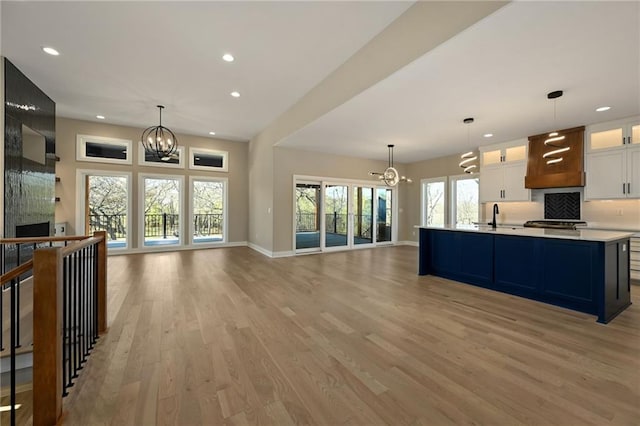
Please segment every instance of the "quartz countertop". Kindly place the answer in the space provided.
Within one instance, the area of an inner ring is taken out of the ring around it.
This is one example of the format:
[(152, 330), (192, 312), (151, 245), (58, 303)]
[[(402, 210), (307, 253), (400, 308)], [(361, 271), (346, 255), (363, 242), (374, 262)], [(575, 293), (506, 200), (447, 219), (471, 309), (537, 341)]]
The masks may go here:
[(455, 231), (485, 233), (529, 237), (551, 238), (590, 241), (608, 242), (632, 237), (635, 233), (627, 232), (586, 229), (571, 230), (540, 228), (527, 228), (501, 225), (494, 229), (488, 225), (448, 225), (446, 226), (418, 226), (418, 228)]

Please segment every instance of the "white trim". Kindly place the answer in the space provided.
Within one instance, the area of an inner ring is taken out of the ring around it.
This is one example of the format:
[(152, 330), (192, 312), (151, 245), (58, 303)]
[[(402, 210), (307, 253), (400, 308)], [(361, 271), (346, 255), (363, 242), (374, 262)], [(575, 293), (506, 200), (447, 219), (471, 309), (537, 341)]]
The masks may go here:
[(147, 161), (146, 159), (144, 146), (140, 143), (138, 146), (138, 165), (150, 167), (173, 168), (184, 169), (184, 155), (184, 147), (180, 145), (177, 149), (178, 159), (178, 164), (160, 161), (160, 162)]
[[(155, 174), (151, 173), (138, 173), (138, 248), (152, 249), (149, 251), (170, 251), (177, 247), (181, 247), (185, 245), (185, 215), (183, 211), (184, 203), (184, 175)], [(153, 179), (176, 180), (179, 182), (179, 195), (178, 208), (179, 226), (178, 231), (179, 235), (177, 244), (157, 246), (145, 246), (144, 242), (145, 198), (145, 180), (148, 178)]]
[(457, 189), (456, 184), (458, 181), (469, 180), (478, 180), (478, 215), (475, 219), (475, 222), (479, 222), (481, 214), (481, 205), (480, 201), (479, 192), (480, 182), (479, 175), (474, 173), (475, 174), (462, 174), (449, 176), (449, 204), (448, 208), (450, 217), (449, 218), (449, 224), (456, 224), (457, 206)]
[[(189, 239), (188, 244), (199, 247), (204, 247), (208, 245), (217, 245), (226, 243), (228, 238), (228, 179), (225, 177), (220, 178), (200, 176), (189, 176), (188, 202), (189, 234)], [(221, 182), (223, 185), (223, 219), (222, 217), (223, 225), (223, 240), (220, 242), (199, 243), (194, 241), (193, 235), (195, 230), (193, 220), (194, 215), (193, 190), (193, 185), (194, 181), (217, 182)]]
[(76, 209), (75, 216), (76, 220), (75, 227), (75, 231), (76, 235), (85, 235), (89, 231), (85, 229), (85, 198), (88, 196), (85, 193), (85, 176), (110, 176), (125, 177), (127, 180), (127, 233), (126, 246), (123, 248), (112, 248), (109, 250), (125, 251), (131, 248), (133, 240), (131, 238), (133, 230), (132, 226), (133, 214), (133, 193), (132, 189), (133, 185), (131, 172), (125, 172), (109, 170), (100, 170), (76, 169)]
[(231, 242), (217, 245), (212, 247), (187, 245), (181, 246), (164, 246), (152, 247), (146, 246), (143, 248), (139, 248), (124, 250), (107, 249), (107, 256), (114, 256), (134, 254), (165, 252), (179, 251), (198, 250), (208, 250), (221, 248), (240, 247), (246, 247), (250, 244), (246, 241), (241, 241), (237, 242)]
[(448, 223), (449, 218), (448, 209), (449, 211), (448, 201), (449, 195), (448, 197), (449, 190), (448, 192), (449, 187), (448, 176), (439, 176), (441, 177), (428, 178), (420, 180), (420, 226), (426, 226), (426, 215), (427, 217), (426, 208), (426, 193), (425, 195), (426, 186), (430, 183), (438, 183), (442, 182), (444, 185), (443, 198), (444, 196), (444, 226)]
[(401, 246), (409, 246), (418, 247), (419, 245), (420, 244), (416, 241), (404, 240), (406, 241), (400, 241), (396, 243), (396, 245)]
[(248, 245), (248, 247), (268, 257), (272, 258), (274, 253), (264, 248), (253, 243), (249, 242)]
[[(227, 151), (214, 150), (202, 148), (192, 147), (189, 150), (189, 169), (196, 170), (202, 170), (212, 172), (228, 172), (228, 167), (229, 155)], [(195, 157), (198, 153), (208, 155), (218, 155), (222, 156), (223, 160), (223, 166), (221, 167), (195, 165)]]
[(272, 258), (276, 258), (291, 257), (295, 256), (295, 251), (281, 251), (277, 252), (273, 252), (272, 254)]
[[(76, 160), (86, 162), (94, 162), (114, 164), (122, 164), (131, 165), (133, 156), (132, 145), (132, 141), (130, 140), (121, 139), (89, 135), (77, 134), (76, 141)], [(126, 148), (126, 159), (117, 159), (97, 157), (86, 157), (86, 142), (95, 142), (106, 145), (110, 145), (124, 147)]]

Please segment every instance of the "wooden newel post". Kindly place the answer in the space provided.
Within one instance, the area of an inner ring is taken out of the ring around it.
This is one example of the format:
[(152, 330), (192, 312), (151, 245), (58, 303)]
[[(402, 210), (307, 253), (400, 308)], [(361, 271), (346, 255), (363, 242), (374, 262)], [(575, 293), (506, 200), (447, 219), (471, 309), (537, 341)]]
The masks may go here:
[(33, 329), (33, 401), (34, 405), (33, 422), (35, 426), (48, 426), (56, 424), (62, 413), (62, 393), (63, 379), (62, 366), (63, 330), (63, 276), (61, 247), (39, 248), (33, 254), (33, 324), (39, 325)]
[(107, 331), (107, 247), (106, 243), (107, 239), (107, 235), (106, 231), (97, 231), (92, 235), (97, 238), (102, 237), (102, 239), (98, 244), (97, 250), (98, 262), (98, 267), (97, 280), (98, 290), (97, 294), (98, 300), (98, 332), (103, 333)]

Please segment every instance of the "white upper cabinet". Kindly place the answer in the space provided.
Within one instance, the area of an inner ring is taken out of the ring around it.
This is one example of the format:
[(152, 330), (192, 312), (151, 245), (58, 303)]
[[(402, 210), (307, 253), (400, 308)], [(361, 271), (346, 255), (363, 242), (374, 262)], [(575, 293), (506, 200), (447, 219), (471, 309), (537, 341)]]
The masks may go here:
[(528, 141), (524, 138), (516, 141), (495, 145), (480, 147), (480, 157), (481, 171), (480, 184), (480, 202), (511, 201), (530, 201), (530, 190), (524, 187), (524, 179), (526, 174)]
[(587, 132), (587, 152), (592, 152), (613, 149), (623, 149), (630, 146), (640, 146), (640, 117), (632, 117), (632, 118), (597, 124), (589, 126)]
[(588, 144), (586, 158), (586, 174), (585, 199), (589, 200), (606, 199), (640, 198), (640, 116), (623, 120), (589, 126), (588, 133)]

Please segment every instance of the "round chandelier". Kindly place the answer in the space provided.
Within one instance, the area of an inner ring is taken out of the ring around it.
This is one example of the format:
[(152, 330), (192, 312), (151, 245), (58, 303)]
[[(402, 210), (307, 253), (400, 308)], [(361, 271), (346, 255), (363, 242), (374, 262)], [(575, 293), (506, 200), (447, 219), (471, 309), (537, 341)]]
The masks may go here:
[(399, 182), (403, 182), (412, 183), (412, 179), (408, 178), (404, 176), (400, 176), (397, 170), (393, 164), (393, 151), (394, 145), (392, 144), (387, 145), (389, 151), (388, 156), (389, 164), (387, 168), (382, 172), (369, 172), (369, 176), (378, 176), (378, 179), (384, 182), (388, 186), (396, 186)]
[(178, 143), (176, 136), (169, 128), (162, 126), (162, 111), (165, 107), (162, 105), (156, 105), (159, 109), (159, 125), (146, 128), (143, 132), (141, 138), (141, 142), (146, 152), (154, 155), (158, 158), (164, 161), (169, 161), (177, 151)]

